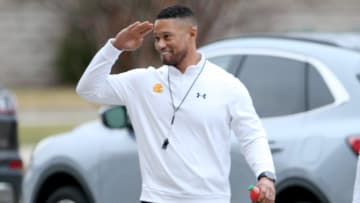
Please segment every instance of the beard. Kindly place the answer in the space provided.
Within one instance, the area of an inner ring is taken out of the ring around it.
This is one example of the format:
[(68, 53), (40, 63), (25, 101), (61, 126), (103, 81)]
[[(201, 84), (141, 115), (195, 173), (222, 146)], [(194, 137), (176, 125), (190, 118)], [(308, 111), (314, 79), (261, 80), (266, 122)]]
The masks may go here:
[(187, 54), (187, 52), (186, 51), (182, 51), (176, 54), (175, 54), (172, 52), (170, 52), (166, 54), (161, 54), (160, 52), (160, 57), (161, 61), (164, 65), (168, 65), (177, 66), (179, 64), (180, 64)]

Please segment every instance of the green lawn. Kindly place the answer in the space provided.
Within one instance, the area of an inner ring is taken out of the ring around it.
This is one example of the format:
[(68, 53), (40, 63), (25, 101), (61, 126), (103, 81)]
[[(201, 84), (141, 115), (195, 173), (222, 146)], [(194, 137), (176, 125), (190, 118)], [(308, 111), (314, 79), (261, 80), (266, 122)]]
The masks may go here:
[(28, 109), (36, 109), (42, 111), (42, 110), (55, 109), (81, 108), (95, 108), (99, 106), (85, 101), (77, 95), (75, 91), (75, 87), (71, 86), (59, 86), (57, 87), (30, 88), (25, 87), (21, 88), (15, 87), (11, 89), (15, 94), (18, 102), (19, 111), (25, 111)]
[(38, 143), (40, 140), (50, 135), (53, 135), (59, 133), (68, 131), (72, 129), (77, 125), (75, 124), (58, 124), (60, 125), (40, 126), (19, 126), (19, 143), (22, 145), (29, 145)]

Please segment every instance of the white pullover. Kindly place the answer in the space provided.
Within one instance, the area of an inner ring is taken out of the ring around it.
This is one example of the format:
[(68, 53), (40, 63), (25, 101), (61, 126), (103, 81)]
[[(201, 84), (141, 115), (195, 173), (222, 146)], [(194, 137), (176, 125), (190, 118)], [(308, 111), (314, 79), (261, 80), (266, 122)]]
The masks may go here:
[[(230, 203), (230, 186), (229, 182), (230, 162), (230, 134), (232, 130), (239, 139), (245, 157), (256, 176), (265, 171), (275, 171), (265, 132), (255, 111), (250, 97), (247, 90), (239, 80), (219, 67), (202, 57), (199, 63), (188, 67), (183, 74), (172, 66), (164, 65), (157, 69), (151, 67), (131, 70), (124, 73), (110, 75), (111, 68), (122, 51), (115, 48), (110, 41), (96, 54), (77, 85), (77, 93), (88, 101), (104, 104), (125, 105), (134, 129), (138, 146), (139, 156), (142, 178), (142, 191), (140, 200), (158, 203)], [(173, 125), (171, 122), (174, 112), (169, 86), (169, 78), (174, 106), (178, 107), (189, 89), (189, 93), (176, 113)], [(166, 138), (170, 141), (166, 149), (161, 148)], [(199, 77), (191, 88), (193, 82), (200, 72)], [(203, 66), (204, 70), (200, 73)]]

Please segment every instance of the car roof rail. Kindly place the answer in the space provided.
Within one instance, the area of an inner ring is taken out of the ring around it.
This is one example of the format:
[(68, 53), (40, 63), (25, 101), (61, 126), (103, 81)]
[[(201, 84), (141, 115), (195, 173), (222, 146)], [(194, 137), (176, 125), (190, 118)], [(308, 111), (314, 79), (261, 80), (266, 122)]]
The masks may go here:
[[(293, 40), (318, 44), (335, 47), (360, 52), (360, 34), (344, 33), (297, 33), (286, 32), (282, 33), (264, 33), (244, 34), (236, 36), (233, 36), (214, 41), (215, 42), (219, 42), (229, 40), (233, 40), (243, 38), (257, 38), (278, 39)], [(351, 37), (356, 39), (350, 39)]]
[(331, 41), (325, 40), (327, 39), (312, 38), (307, 36), (297, 35), (293, 35), (290, 33), (277, 34), (271, 33), (273, 34), (250, 34), (240, 35), (239, 38), (264, 38), (283, 39), (294, 40), (299, 41), (308, 42), (326, 45), (337, 47), (343, 47), (336, 43)]

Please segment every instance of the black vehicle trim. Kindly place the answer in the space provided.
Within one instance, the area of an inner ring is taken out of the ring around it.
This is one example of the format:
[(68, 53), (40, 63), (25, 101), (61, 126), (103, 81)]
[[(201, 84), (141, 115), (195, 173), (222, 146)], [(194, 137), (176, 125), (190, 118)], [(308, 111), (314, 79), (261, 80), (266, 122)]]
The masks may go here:
[(8, 183), (9, 184), (13, 187), (14, 191), (14, 198), (15, 202), (18, 202), (20, 198), (22, 190), (21, 190), (22, 188), (21, 187), (23, 178), (23, 174), (21, 170), (16, 170), (18, 171), (12, 171), (12, 173), (5, 173), (1, 174), (3, 176), (1, 177), (0, 178), (0, 182)]
[(94, 198), (90, 190), (88, 185), (82, 175), (76, 170), (69, 166), (64, 164), (55, 164), (50, 167), (41, 174), (45, 174), (42, 176), (36, 184), (34, 188), (34, 194), (32, 198), (31, 202), (35, 202), (35, 200), (39, 198), (39, 194), (41, 186), (43, 185), (48, 178), (55, 174), (62, 173), (64, 173), (70, 176), (76, 180), (80, 185), (82, 190), (84, 191), (86, 196), (90, 202), (91, 203), (95, 203)]
[(308, 180), (299, 177), (295, 177), (293, 178), (287, 179), (282, 181), (277, 184), (276, 185), (277, 194), (279, 194), (281, 193), (288, 188), (293, 187), (301, 187), (308, 190), (314, 194), (321, 202), (322, 203), (330, 203), (324, 192), (319, 189), (315, 184)]

